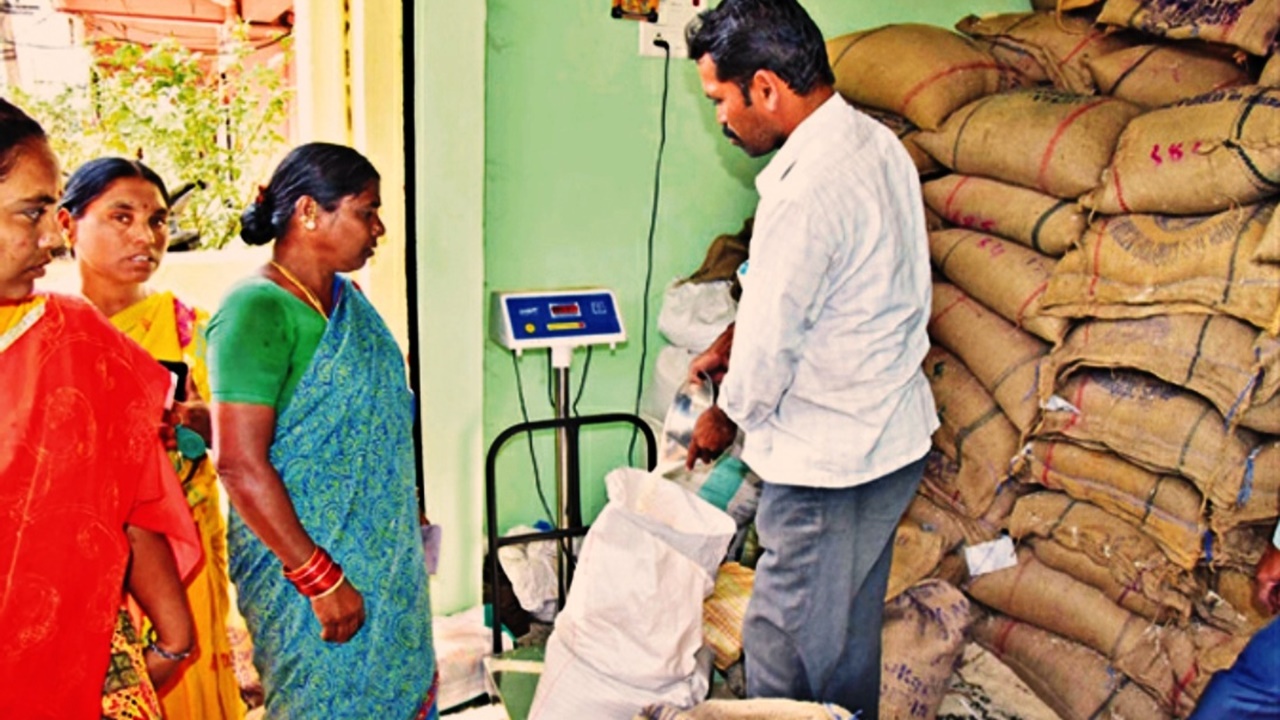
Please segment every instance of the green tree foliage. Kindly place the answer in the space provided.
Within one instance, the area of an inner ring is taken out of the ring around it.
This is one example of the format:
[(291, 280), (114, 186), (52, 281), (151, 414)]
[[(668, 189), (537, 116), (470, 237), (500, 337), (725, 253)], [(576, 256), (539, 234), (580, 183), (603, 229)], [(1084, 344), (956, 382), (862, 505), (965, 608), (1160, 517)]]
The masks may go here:
[(158, 172), (172, 191), (186, 183), (203, 183), (180, 214), (182, 229), (199, 232), (201, 247), (220, 248), (238, 235), (240, 211), (253, 199), (264, 164), (278, 154), (287, 140), (279, 133), (287, 116), (290, 92), (283, 74), (291, 43), (287, 36), (276, 41), (286, 49), (277, 66), (249, 61), (256, 49), (249, 41), (247, 25), (229, 25), (227, 40), (216, 57), (193, 52), (169, 39), (151, 46), (111, 41), (94, 49), (89, 85), (66, 87), (52, 97), (41, 99), (26, 95), (16, 99), (46, 127), (54, 148), (68, 172), (88, 160), (110, 154), (142, 160)]

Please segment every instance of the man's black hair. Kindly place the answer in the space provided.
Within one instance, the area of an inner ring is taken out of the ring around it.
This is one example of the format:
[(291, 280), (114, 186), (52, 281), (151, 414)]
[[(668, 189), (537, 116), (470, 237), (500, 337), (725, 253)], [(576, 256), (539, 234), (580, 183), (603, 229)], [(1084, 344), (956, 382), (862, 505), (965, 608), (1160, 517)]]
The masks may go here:
[(835, 84), (821, 31), (797, 0), (724, 0), (715, 8), (702, 13), (685, 29), (690, 58), (696, 61), (705, 55), (710, 57), (717, 67), (717, 80), (736, 82), (742, 90), (746, 103), (750, 105), (749, 86), (757, 70), (771, 70), (797, 94), (805, 95), (817, 88)]

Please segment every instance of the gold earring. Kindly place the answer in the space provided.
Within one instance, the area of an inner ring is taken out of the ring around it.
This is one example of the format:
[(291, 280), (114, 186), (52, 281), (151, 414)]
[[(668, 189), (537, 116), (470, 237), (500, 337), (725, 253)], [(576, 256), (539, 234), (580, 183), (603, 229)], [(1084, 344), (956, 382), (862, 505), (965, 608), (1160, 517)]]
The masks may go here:
[(310, 231), (314, 231), (317, 227), (316, 222), (314, 218), (308, 218), (304, 220), (303, 226), (306, 230)]

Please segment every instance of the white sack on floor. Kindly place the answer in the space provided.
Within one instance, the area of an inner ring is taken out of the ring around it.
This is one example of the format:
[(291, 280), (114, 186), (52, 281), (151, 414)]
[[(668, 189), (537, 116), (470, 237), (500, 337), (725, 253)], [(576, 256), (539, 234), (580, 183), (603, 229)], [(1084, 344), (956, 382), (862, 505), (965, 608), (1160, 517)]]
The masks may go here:
[[(433, 619), (433, 643), (436, 651), (437, 669), (439, 676), (438, 707), (445, 710), (469, 701), (487, 693), (486, 678), (482, 661), (492, 653), (492, 632), (485, 622), (483, 606), (476, 606), (466, 611), (448, 616), (438, 616)], [(505, 649), (511, 648), (511, 640), (504, 633), (503, 640)]]
[[(498, 554), (500, 563), (522, 608), (541, 622), (550, 622), (554, 619), (558, 600), (557, 544), (553, 539), (499, 547)], [(527, 526), (515, 526), (507, 532), (508, 536), (539, 532), (535, 528)]]
[(529, 716), (530, 720), (558, 720), (580, 718), (629, 720), (645, 705), (659, 701), (688, 707), (705, 698), (708, 688), (707, 664), (696, 656), (702, 645), (702, 602), (713, 590), (715, 574), (737, 526), (729, 516), (693, 494), (655, 474), (624, 467), (610, 473), (606, 479), (609, 501), (585, 537), (570, 592), (547, 646), (544, 669)]
[(675, 280), (666, 288), (658, 320), (658, 328), (671, 344), (699, 352), (706, 349), (736, 317), (737, 303), (730, 294), (731, 281), (718, 281), (706, 283), (697, 283)]

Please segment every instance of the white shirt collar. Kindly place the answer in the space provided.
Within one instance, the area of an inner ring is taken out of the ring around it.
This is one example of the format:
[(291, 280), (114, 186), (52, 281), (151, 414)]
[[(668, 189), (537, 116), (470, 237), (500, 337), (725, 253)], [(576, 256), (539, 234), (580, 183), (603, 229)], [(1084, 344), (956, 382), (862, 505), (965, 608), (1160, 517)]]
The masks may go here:
[(832, 127), (839, 123), (849, 110), (849, 104), (837, 93), (833, 93), (831, 97), (808, 116), (796, 127), (764, 169), (759, 172), (755, 182), (758, 193), (762, 196), (766, 195), (777, 188), (793, 166), (804, 154), (806, 148), (819, 138), (830, 133)]

